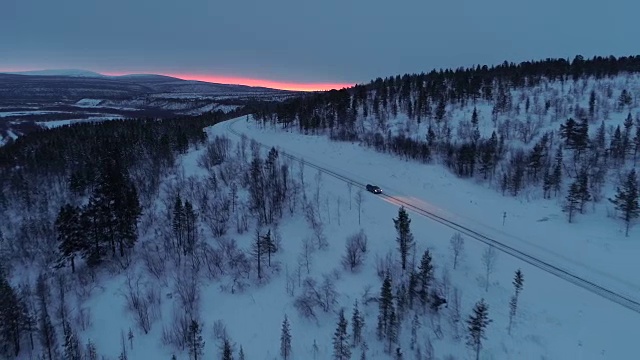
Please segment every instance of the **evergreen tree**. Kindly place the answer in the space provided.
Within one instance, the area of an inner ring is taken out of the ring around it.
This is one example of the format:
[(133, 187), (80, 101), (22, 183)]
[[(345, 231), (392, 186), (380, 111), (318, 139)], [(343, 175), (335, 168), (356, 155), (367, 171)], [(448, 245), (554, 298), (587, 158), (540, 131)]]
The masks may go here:
[(82, 356), (80, 348), (80, 345), (77, 334), (71, 327), (69, 323), (65, 321), (63, 325), (64, 345), (63, 344), (64, 354), (64, 360), (82, 360)]
[(95, 344), (91, 341), (93, 340), (89, 339), (86, 345), (85, 355), (86, 359), (87, 360), (98, 360), (98, 355), (97, 350)]
[(520, 269), (518, 269), (515, 274), (513, 282), (515, 292), (513, 296), (511, 297), (509, 305), (510, 309), (508, 331), (510, 335), (511, 331), (513, 320), (516, 314), (519, 295), (522, 290), (524, 281), (523, 275)]
[(205, 343), (202, 336), (202, 328), (200, 324), (196, 320), (192, 320), (189, 326), (188, 331), (187, 337), (188, 341), (187, 345), (189, 350), (189, 355), (193, 360), (197, 360), (202, 359)]
[(467, 344), (476, 352), (476, 360), (479, 360), (480, 351), (482, 346), (482, 341), (485, 337), (486, 327), (493, 321), (489, 318), (488, 311), (488, 306), (482, 298), (475, 306), (473, 310), (473, 314), (469, 316), (467, 321), (468, 327), (468, 339)]
[(38, 298), (39, 308), (39, 319), (40, 341), (47, 360), (53, 360), (57, 358), (58, 351), (57, 344), (57, 337), (55, 333), (55, 329), (51, 320), (49, 313), (50, 294), (48, 285), (43, 275), (40, 275), (36, 282), (36, 293)]
[(280, 353), (283, 360), (289, 360), (291, 357), (292, 346), (291, 345), (291, 339), (290, 326), (286, 314), (282, 324), (280, 340)]
[(67, 204), (61, 208), (55, 223), (57, 238), (59, 244), (58, 248), (61, 255), (60, 264), (61, 267), (63, 261), (69, 261), (72, 271), (75, 272), (75, 258), (76, 254), (81, 252), (85, 248), (81, 218), (81, 212), (80, 208)]
[(398, 347), (397, 346), (396, 351), (394, 356), (394, 360), (403, 360), (403, 354), (400, 348)]
[(421, 324), (417, 312), (415, 312), (411, 323), (411, 332), (410, 345), (410, 349), (412, 350), (416, 347), (417, 343), (418, 335), (418, 331), (420, 330)]
[(433, 280), (434, 274), (433, 275), (434, 269), (432, 262), (432, 257), (429, 250), (425, 250), (421, 259), (417, 274), (418, 274), (418, 289), (417, 294), (423, 308), (426, 308), (429, 300), (429, 292), (431, 284)]
[(5, 275), (1, 264), (0, 267), (0, 354), (8, 357), (17, 357), (21, 351), (20, 344), (21, 333), (23, 329), (23, 305), (14, 289), (9, 283)]
[(387, 329), (386, 337), (387, 341), (387, 352), (390, 353), (392, 352), (393, 345), (397, 343), (399, 335), (400, 322), (398, 317), (396, 311), (392, 305), (390, 309), (389, 318)]
[(261, 235), (259, 229), (256, 229), (255, 238), (252, 244), (252, 255), (254, 256), (256, 263), (256, 267), (258, 279), (261, 280), (262, 278), (262, 263), (265, 252), (265, 244)]
[(407, 264), (407, 260), (410, 251), (414, 245), (414, 239), (410, 229), (411, 220), (408, 215), (403, 205), (398, 212), (398, 218), (394, 219), (393, 220), (397, 233), (397, 238), (398, 248), (400, 252), (402, 268), (404, 270), (406, 270)]
[(354, 306), (352, 317), (352, 347), (359, 346), (362, 341), (362, 333), (364, 325), (364, 318), (360, 312), (358, 306), (358, 302), (356, 298)]
[(233, 360), (233, 351), (231, 343), (229, 339), (226, 337), (223, 341), (223, 347), (222, 356), (221, 360)]
[(185, 201), (184, 208), (184, 255), (193, 254), (197, 239), (197, 215), (192, 205), (189, 201)]
[(640, 214), (638, 183), (638, 178), (637, 180), (635, 169), (632, 169), (627, 175), (626, 181), (623, 184), (622, 188), (618, 187), (617, 192), (614, 199), (609, 200), (615, 205), (616, 209), (619, 213), (619, 217), (626, 223), (626, 236), (628, 237), (630, 226), (633, 219), (637, 218)]
[(339, 318), (336, 330), (333, 337), (333, 360), (349, 360), (351, 357), (351, 350), (349, 344), (348, 334), (347, 329), (348, 323), (345, 317), (343, 308), (341, 309), (339, 314)]
[(583, 213), (585, 203), (592, 200), (589, 188), (588, 179), (588, 174), (586, 169), (584, 169), (579, 173), (577, 181), (579, 185), (580, 210), (581, 213)]
[(563, 206), (564, 210), (568, 213), (568, 220), (570, 224), (573, 220), (573, 216), (575, 212), (579, 207), (582, 198), (581, 189), (579, 181), (575, 181), (571, 186), (568, 193)]
[(238, 360), (246, 360), (246, 359), (243, 348), (241, 345), (238, 356)]
[(387, 274), (383, 282), (378, 303), (379, 303), (379, 311), (377, 327), (377, 335), (379, 340), (383, 339), (386, 335), (388, 331), (390, 316), (393, 306), (393, 297), (391, 279), (389, 274)]
[(184, 248), (183, 243), (184, 245), (185, 221), (185, 217), (186, 217), (184, 208), (181, 197), (177, 194), (174, 204), (172, 220), (172, 228), (173, 232), (176, 242), (176, 246), (179, 252)]

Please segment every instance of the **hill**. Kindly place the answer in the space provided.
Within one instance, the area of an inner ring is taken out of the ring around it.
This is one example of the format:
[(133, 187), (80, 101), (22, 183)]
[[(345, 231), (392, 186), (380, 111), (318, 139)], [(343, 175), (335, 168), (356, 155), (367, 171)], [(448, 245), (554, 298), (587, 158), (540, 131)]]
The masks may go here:
[(89, 71), (38, 71), (27, 74), (0, 74), (0, 145), (41, 126), (49, 127), (76, 122), (145, 117), (166, 118), (182, 115), (196, 115), (217, 110), (227, 112), (245, 106), (250, 103), (264, 101), (268, 102), (281, 100), (296, 95), (296, 92), (246, 86), (219, 84), (187, 80), (157, 75), (129, 75), (112, 77), (90, 72)]
[[(497, 90), (474, 100), (440, 88), (452, 89), (453, 70), (433, 75), (406, 75), (410, 88), (403, 87), (403, 77), (380, 79), (368, 85), (304, 97), (230, 114), (218, 112), (182, 118), (74, 124), (36, 132), (0, 148), (0, 212), (6, 221), (0, 223), (0, 279), (2, 324), (25, 324), (0, 328), (2, 356), (25, 358), (50, 354), (95, 353), (108, 358), (177, 358), (221, 358), (225, 349), (237, 358), (270, 360), (290, 351), (293, 358), (326, 359), (339, 351), (374, 359), (421, 358), (460, 359), (474, 357), (476, 348), (468, 345), (468, 320), (486, 303), (489, 319), (479, 352), (483, 358), (628, 358), (633, 351), (639, 285), (631, 273), (639, 246), (625, 237), (623, 220), (604, 216), (612, 208), (603, 200), (612, 195), (616, 173), (633, 167), (631, 150), (613, 155), (615, 147), (607, 146), (607, 163), (600, 202), (588, 200), (571, 224), (562, 210), (566, 189), (598, 148), (598, 123), (613, 127), (612, 137), (635, 108), (636, 73), (627, 69), (598, 77), (592, 74), (550, 70), (549, 64), (567, 64), (556, 60), (537, 65), (550, 75), (520, 77), (522, 66), (487, 68), (483, 83)], [(559, 142), (562, 146), (562, 183), (557, 194), (543, 190), (540, 175), (553, 168)], [(541, 264), (512, 255), (504, 244), (576, 276), (584, 282), (570, 281)], [(529, 159), (540, 146), (546, 151), (535, 181), (533, 160), (518, 166), (518, 152)], [(495, 130), (496, 144), (484, 173), (479, 164)], [(598, 285), (631, 302), (624, 307), (596, 289)], [(363, 191), (366, 182), (382, 186), (381, 196)], [(517, 291), (513, 284), (517, 269), (524, 275), (523, 289)], [(288, 328), (292, 345), (281, 344), (281, 328)], [(540, 122), (538, 132), (526, 130), (527, 118)], [(418, 96), (431, 90), (428, 113)], [(586, 122), (590, 146), (580, 151)], [(599, 70), (600, 66), (578, 59), (583, 69)], [(580, 131), (562, 131), (569, 139), (557, 135), (560, 124)], [(345, 310), (347, 335), (337, 322)], [(588, 107), (591, 89), (596, 93), (593, 112)], [(401, 222), (403, 205), (410, 223)], [(566, 121), (574, 113), (578, 127)], [(363, 321), (362, 333), (352, 326)], [(501, 181), (506, 173), (504, 196)]]

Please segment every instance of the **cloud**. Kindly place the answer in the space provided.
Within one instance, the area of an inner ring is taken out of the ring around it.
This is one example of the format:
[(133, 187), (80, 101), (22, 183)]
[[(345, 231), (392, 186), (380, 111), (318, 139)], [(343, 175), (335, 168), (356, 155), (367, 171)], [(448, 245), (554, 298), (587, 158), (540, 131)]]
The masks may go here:
[(117, 0), (103, 1), (67, 0), (1, 0), (0, 5), (0, 67), (81, 68), (99, 71), (130, 72), (199, 73), (232, 77), (259, 78), (287, 82), (366, 82), (376, 77), (412, 72), (429, 71), (433, 68), (467, 66), (553, 57), (572, 57), (579, 53), (585, 55), (630, 55), (637, 51), (635, 40), (640, 34), (635, 17), (639, 6), (633, 1), (612, 0), (605, 6), (600, 2), (582, 2), (574, 3), (545, 0), (530, 2), (499, 0), (384, 1), (380, 0), (319, 1), (287, 0), (262, 1), (252, 0), (217, 1), (203, 0)]

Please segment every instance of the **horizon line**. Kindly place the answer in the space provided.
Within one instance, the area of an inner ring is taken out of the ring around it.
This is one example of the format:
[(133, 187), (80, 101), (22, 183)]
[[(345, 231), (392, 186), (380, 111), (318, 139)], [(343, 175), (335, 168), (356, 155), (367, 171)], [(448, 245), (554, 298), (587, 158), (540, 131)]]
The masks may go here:
[(302, 91), (306, 92), (336, 90), (352, 87), (357, 83), (321, 82), (304, 82), (282, 81), (236, 76), (215, 75), (211, 74), (159, 72), (139, 72), (105, 71), (104, 72), (82, 69), (70, 69), (0, 69), (0, 73), (36, 72), (41, 71), (83, 71), (92, 72), (106, 76), (148, 75), (156, 75), (173, 77), (178, 79), (228, 85), (237, 85), (266, 88), (289, 91)]

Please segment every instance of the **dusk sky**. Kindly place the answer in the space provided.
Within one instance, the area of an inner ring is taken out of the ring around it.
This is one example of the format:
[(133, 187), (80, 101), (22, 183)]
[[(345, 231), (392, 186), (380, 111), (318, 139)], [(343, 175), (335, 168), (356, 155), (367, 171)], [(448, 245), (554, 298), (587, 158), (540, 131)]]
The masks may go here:
[(47, 69), (83, 69), (112, 74), (131, 73), (157, 73), (209, 80), (240, 83), (254, 81), (250, 85), (304, 84), (321, 88), (367, 82), (374, 78), (444, 68), (558, 57), (572, 58), (576, 55), (634, 55), (640, 53), (638, 17), (640, 2), (627, 0), (597, 1), (431, 0), (394, 1), (382, 0), (326, 0), (322, 1), (286, 0), (263, 1), (251, 0), (108, 0), (0, 0), (0, 72)]

